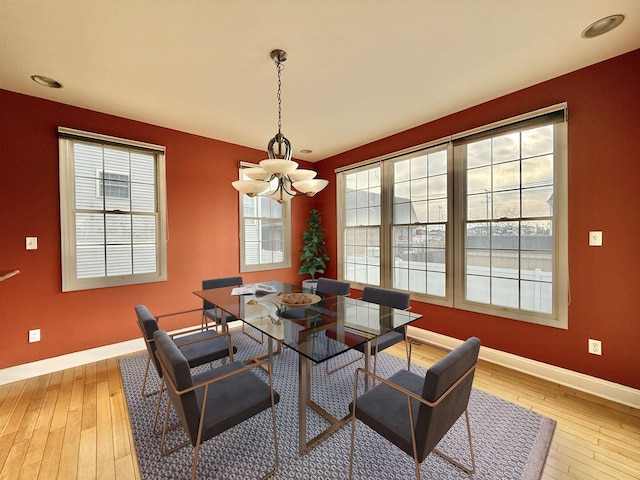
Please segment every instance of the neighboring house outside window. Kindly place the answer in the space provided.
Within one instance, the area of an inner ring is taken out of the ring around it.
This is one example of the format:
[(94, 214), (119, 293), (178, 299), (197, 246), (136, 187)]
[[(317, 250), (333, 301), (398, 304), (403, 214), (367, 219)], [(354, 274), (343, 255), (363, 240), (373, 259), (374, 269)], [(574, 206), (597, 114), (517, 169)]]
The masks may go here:
[[(290, 206), (288, 202), (279, 203), (275, 200), (268, 197), (268, 193), (253, 197), (243, 194), (239, 194), (240, 200), (240, 264), (240, 272), (246, 272), (285, 268), (291, 267), (290, 240), (291, 229), (288, 211)], [(242, 172), (243, 168), (253, 167), (257, 166), (242, 162), (239, 171), (240, 179), (248, 179)]]
[(60, 127), (59, 133), (60, 194), (63, 291), (68, 291), (162, 281), (167, 279), (166, 252), (166, 207), (164, 147)]
[(104, 196), (114, 198), (128, 199), (130, 194), (129, 185), (129, 177), (128, 173), (123, 173), (105, 172), (98, 170), (97, 173), (97, 189), (100, 197)]
[[(441, 305), (563, 328), (567, 327), (568, 292), (566, 106), (560, 105), (461, 134), (338, 171), (339, 224), (342, 240), (339, 249), (339, 278), (363, 285), (370, 284), (411, 292), (414, 299)], [(379, 206), (372, 225), (369, 217), (359, 210), (366, 203)], [(373, 171), (381, 183), (369, 190), (363, 177), (370, 179)], [(372, 244), (378, 245), (378, 259), (369, 253)]]

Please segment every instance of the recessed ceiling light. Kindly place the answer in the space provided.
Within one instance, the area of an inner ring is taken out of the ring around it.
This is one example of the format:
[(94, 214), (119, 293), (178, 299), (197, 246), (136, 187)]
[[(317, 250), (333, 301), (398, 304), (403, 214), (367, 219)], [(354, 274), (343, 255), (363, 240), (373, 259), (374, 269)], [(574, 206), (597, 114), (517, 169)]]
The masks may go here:
[(592, 38), (601, 35), (610, 31), (614, 29), (620, 25), (623, 21), (625, 17), (621, 14), (617, 14), (608, 16), (597, 21), (588, 26), (582, 33), (582, 38)]
[(312, 150), (308, 149), (304, 149), (300, 150), (300, 153), (304, 154), (308, 154), (312, 153)]
[(44, 86), (52, 88), (62, 88), (63, 86), (61, 83), (51, 78), (41, 75), (32, 75), (31, 78), (33, 81), (43, 86)]

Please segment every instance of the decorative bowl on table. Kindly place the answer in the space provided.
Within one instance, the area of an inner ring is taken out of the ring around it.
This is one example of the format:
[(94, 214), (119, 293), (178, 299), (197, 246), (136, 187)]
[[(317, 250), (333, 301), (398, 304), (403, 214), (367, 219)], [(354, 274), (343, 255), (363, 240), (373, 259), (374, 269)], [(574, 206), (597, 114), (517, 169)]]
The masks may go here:
[(320, 301), (321, 297), (317, 295), (313, 294), (305, 293), (291, 293), (287, 294), (280, 294), (276, 296), (273, 300), (274, 303), (291, 308), (302, 308), (307, 307), (316, 303)]

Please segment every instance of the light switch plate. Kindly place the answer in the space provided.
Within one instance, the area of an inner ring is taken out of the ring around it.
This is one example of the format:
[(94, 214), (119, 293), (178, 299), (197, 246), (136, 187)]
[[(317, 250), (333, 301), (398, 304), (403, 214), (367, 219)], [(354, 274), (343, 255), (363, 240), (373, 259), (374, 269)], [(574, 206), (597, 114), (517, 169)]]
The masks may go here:
[(589, 234), (589, 246), (602, 246), (602, 231), (590, 231)]
[(37, 250), (37, 237), (26, 237), (26, 250)]
[(32, 329), (34, 330), (29, 330), (29, 343), (40, 342), (41, 339), (40, 334), (40, 329)]

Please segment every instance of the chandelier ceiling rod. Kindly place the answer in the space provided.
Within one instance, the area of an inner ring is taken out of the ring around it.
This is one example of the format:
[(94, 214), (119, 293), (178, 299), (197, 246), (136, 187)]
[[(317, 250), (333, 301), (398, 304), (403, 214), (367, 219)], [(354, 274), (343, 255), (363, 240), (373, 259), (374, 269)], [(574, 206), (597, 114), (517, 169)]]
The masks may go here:
[[(287, 59), (287, 55), (285, 51), (276, 49), (271, 52), (271, 57), (274, 61), (276, 65), (278, 80), (277, 96), (278, 106), (278, 132), (270, 141), (267, 148), (270, 159), (283, 158), (291, 161), (292, 153), (291, 144), (281, 132), (281, 84), (281, 72), (284, 67), (282, 64)], [(274, 151), (274, 145), (277, 144), (278, 148), (277, 155)], [(282, 147), (284, 143), (285, 153), (282, 153)]]

